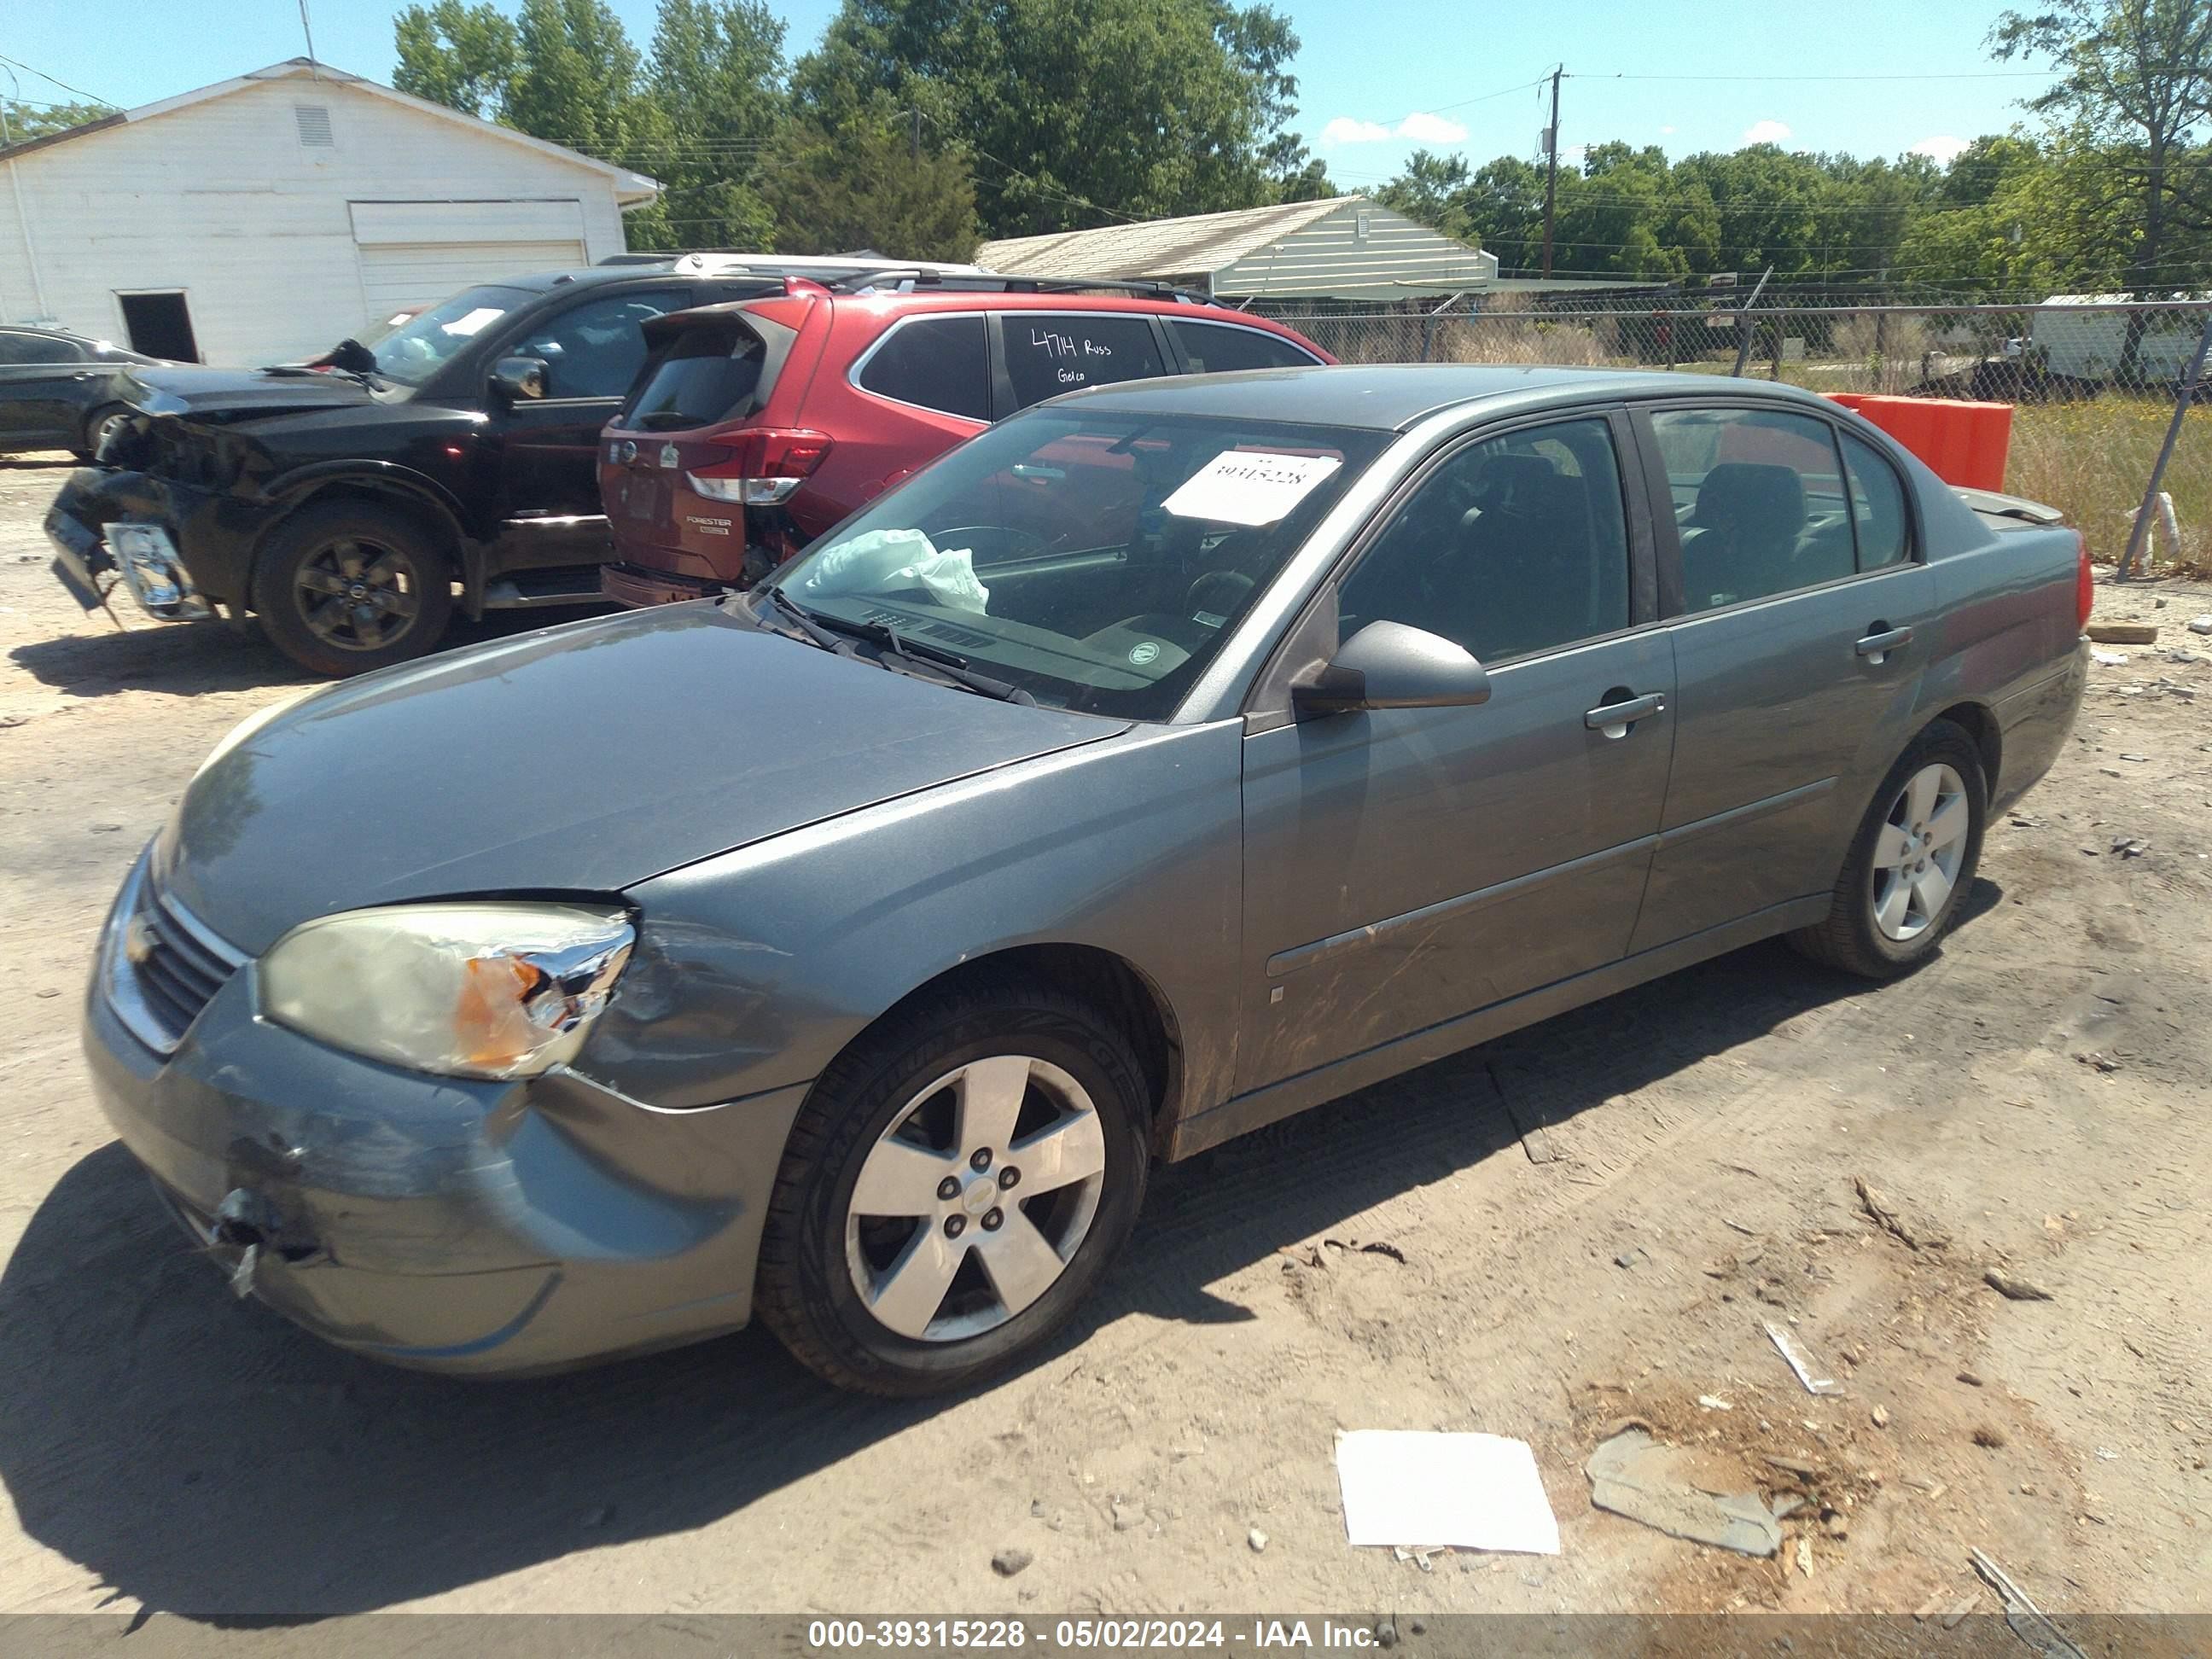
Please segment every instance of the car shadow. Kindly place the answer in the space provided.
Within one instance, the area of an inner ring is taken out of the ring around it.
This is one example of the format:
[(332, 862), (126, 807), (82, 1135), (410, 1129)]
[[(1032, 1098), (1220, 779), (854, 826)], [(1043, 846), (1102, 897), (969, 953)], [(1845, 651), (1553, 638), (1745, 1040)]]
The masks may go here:
[[(276, 1616), (311, 1619), (391, 1607), (592, 1547), (702, 1528), (927, 1419), (943, 1402), (891, 1402), (837, 1393), (804, 1370), (762, 1331), (579, 1373), (525, 1382), (468, 1382), (395, 1370), (323, 1346), (257, 1304), (238, 1304), (161, 1209), (132, 1158), (112, 1143), (71, 1167), (38, 1208), (0, 1278), (0, 1474), (26, 1534), (97, 1576), (112, 1600), (215, 1621)], [(1431, 1065), (1157, 1172), (1139, 1237), (1075, 1325), (1031, 1363), (1030, 1373), (1064, 1360), (1091, 1332), (1134, 1310), (1188, 1322), (1234, 1322), (1255, 1316), (1207, 1287), (1286, 1245), (1322, 1236), (1391, 1195), (1521, 1150), (1509, 1107), (1551, 1123), (1767, 1034), (1789, 1018), (1874, 988), (1805, 963), (1777, 942), (1735, 953)], [(1976, 908), (1997, 902), (1984, 881)]]
[[(117, 593), (109, 601), (122, 620), (118, 626), (99, 613), (88, 613), (85, 626), (99, 630), (27, 643), (10, 649), (9, 658), (41, 683), (84, 698), (139, 690), (182, 696), (311, 683), (317, 680), (269, 645), (254, 621), (239, 629), (221, 623), (166, 624), (131, 614), (128, 593)], [(478, 622), (457, 617), (442, 647), (450, 649), (605, 613), (610, 607), (597, 605), (491, 611)]]

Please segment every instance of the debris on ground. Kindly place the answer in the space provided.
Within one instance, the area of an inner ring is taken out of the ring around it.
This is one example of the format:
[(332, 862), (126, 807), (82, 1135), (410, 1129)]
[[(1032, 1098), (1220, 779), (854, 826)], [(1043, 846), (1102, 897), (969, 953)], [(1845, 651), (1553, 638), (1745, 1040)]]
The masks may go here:
[(1263, 1529), (1255, 1527), (1248, 1531), (1247, 1540), (1249, 1547), (1255, 1553), (1265, 1552), (1269, 1541), (1269, 1536)]
[(2123, 1069), (2123, 1062), (2097, 1052), (2080, 1052), (2074, 1056), (2079, 1062), (2090, 1066), (2100, 1073), (2108, 1074), (2117, 1073)]
[(1809, 1580), (1814, 1575), (1811, 1546), (1809, 1538), (1801, 1536), (1796, 1540), (1795, 1548), (1796, 1565), (1802, 1575)]
[(2084, 630), (2090, 641), (2107, 644), (2150, 644), (2155, 642), (2159, 631), (2157, 624), (2130, 622), (2090, 623)]
[(2187, 625), (2191, 632), (2201, 635), (2212, 635), (2212, 614), (2194, 618)]
[(1808, 1392), (1818, 1395), (1837, 1395), (1843, 1392), (1842, 1384), (1820, 1373), (1810, 1355), (1790, 1332), (1772, 1322), (1765, 1322), (1764, 1329)]
[(2131, 659), (2124, 652), (2104, 650), (2093, 650), (2091, 653), (2093, 659), (2100, 665), (2112, 666), (2124, 665)]
[(1697, 1403), (1704, 1409), (1727, 1412), (1734, 1409), (1733, 1402), (1709, 1394), (1697, 1395)]
[(1961, 1370), (1956, 1373), (1955, 1380), (1968, 1386), (1979, 1389), (1984, 1386), (1984, 1381), (1978, 1374), (1970, 1370)]
[(1026, 1569), (1035, 1560), (1032, 1553), (1020, 1547), (1006, 1547), (994, 1554), (991, 1563), (994, 1571), (1001, 1577), (1012, 1577)]
[(1916, 1251), (1924, 1248), (1941, 1249), (1948, 1243), (1948, 1238), (1916, 1229), (1907, 1224), (1881, 1191), (1869, 1186), (1863, 1177), (1854, 1177), (1854, 1183), (1862, 1208), (1878, 1225)]
[(1376, 1241), (1358, 1246), (1360, 1253), (1382, 1255), (1402, 1265), (1407, 1264), (1407, 1257), (1400, 1248), (1389, 1243)]
[(1755, 1492), (1719, 1495), (1705, 1492), (1675, 1473), (1681, 1451), (1655, 1441), (1643, 1430), (1632, 1428), (1607, 1439), (1594, 1451), (1585, 1465), (1593, 1504), (1675, 1537), (1756, 1557), (1772, 1557), (1783, 1541), (1780, 1524)]
[(1447, 1547), (1551, 1555), (1560, 1553), (1559, 1529), (1528, 1443), (1487, 1433), (1353, 1430), (1337, 1436), (1336, 1461), (1348, 1540), (1354, 1546)]
[(1992, 1267), (1985, 1270), (1984, 1277), (1986, 1283), (2008, 1299), (2017, 1301), (2048, 1301), (2053, 1299), (2051, 1292), (2037, 1283), (1998, 1267)]
[(1877, 1428), (1887, 1427), (1890, 1419), (1888, 1412), (1883, 1406), (1877, 1404), (1872, 1407), (1870, 1413), (1871, 1421)]
[(1971, 1438), (1975, 1445), (1990, 1449), (2001, 1449), (2007, 1444), (2007, 1438), (2002, 1431), (1991, 1425), (1984, 1424), (1977, 1426), (1972, 1431)]
[(2148, 839), (2137, 836), (2116, 837), (2112, 842), (2110, 851), (2124, 858), (2135, 858), (2142, 856), (2149, 850), (2151, 845)]
[(2049, 1659), (2087, 1659), (2081, 1649), (2063, 1635), (2010, 1577), (1979, 1548), (1970, 1549), (1970, 1559), (1977, 1573), (1996, 1591), (2004, 1607), (2007, 1624), (2021, 1640)]

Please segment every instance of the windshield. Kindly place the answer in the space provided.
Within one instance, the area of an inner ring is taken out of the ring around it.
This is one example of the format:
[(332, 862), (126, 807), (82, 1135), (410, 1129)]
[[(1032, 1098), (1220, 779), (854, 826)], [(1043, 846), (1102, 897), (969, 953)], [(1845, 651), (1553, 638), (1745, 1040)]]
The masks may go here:
[(1158, 720), (1170, 714), (1231, 629), (1338, 495), (1386, 445), (1387, 433), (1180, 416), (1111, 416), (1050, 407), (1024, 414), (978, 435), (840, 526), (775, 580), (787, 597), (832, 622), (890, 624), (901, 635), (1026, 691), (1041, 702), (1119, 717)]
[(394, 314), (384, 331), (366, 342), (376, 360), (378, 374), (410, 386), (421, 386), (453, 356), (501, 318), (532, 296), (525, 290), (496, 287), (469, 289), (427, 310)]

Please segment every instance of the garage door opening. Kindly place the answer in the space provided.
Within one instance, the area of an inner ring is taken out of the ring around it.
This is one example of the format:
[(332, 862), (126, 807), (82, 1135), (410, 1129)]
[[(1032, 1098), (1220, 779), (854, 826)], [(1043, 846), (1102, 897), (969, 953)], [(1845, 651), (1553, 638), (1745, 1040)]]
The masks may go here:
[(132, 349), (144, 355), (174, 361), (196, 362), (200, 360), (185, 296), (182, 291), (118, 294), (127, 338)]

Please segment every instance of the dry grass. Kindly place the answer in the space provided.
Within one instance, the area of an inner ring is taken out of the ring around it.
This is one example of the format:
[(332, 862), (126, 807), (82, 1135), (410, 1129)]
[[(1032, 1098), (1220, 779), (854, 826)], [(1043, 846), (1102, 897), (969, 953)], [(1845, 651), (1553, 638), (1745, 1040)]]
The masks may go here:
[[(2108, 396), (2080, 404), (2022, 404), (2015, 409), (2006, 479), (2006, 490), (2062, 508), (2084, 533), (2094, 558), (2112, 563), (2124, 549), (2136, 508), (2172, 416), (2172, 404), (2154, 398)], [(2180, 567), (2200, 575), (2212, 571), (2212, 406), (2191, 410), (2162, 484), (2172, 496), (2184, 538)], [(2167, 568), (2171, 550), (2161, 546), (2160, 568)]]

